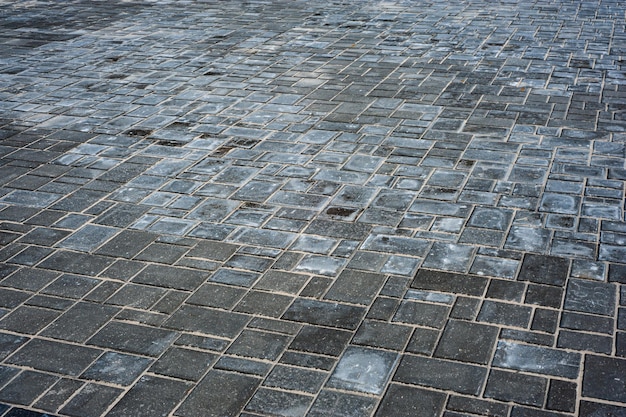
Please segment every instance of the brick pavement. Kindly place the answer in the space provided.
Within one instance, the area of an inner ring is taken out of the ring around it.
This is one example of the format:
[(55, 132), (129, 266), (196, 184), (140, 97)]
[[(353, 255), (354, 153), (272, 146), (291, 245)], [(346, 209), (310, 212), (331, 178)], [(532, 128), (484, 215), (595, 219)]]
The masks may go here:
[(0, 4), (0, 416), (306, 416), (626, 416), (626, 225), (624, 214), (626, 99), (624, 4), (613, 0), (504, 2), (356, 1), (25, 1)]

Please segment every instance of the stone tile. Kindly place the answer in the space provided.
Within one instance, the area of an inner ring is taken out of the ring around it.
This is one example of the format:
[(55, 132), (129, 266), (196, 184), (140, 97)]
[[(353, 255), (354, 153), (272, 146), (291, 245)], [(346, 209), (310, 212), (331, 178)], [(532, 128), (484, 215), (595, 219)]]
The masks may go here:
[(228, 313), (224, 311), (194, 306), (183, 305), (180, 309), (175, 312), (164, 324), (165, 328), (170, 328), (175, 330), (195, 332), (222, 337), (233, 338), (242, 330), (249, 320), (248, 316), (236, 313)]
[(264, 386), (315, 394), (320, 390), (327, 377), (327, 373), (314, 370), (305, 369), (289, 366), (277, 365), (272, 370), (263, 383)]
[(438, 271), (419, 269), (411, 285), (412, 288), (445, 292), (458, 293), (470, 295), (482, 295), (487, 285), (488, 280), (484, 278), (475, 276)]
[(569, 261), (565, 258), (561, 258), (543, 255), (527, 254), (524, 257), (518, 278), (518, 280), (550, 285), (560, 286), (564, 285), (568, 275)]
[(98, 349), (39, 339), (32, 339), (23, 346), (6, 360), (7, 363), (28, 367), (38, 370), (45, 371), (70, 376), (78, 376), (100, 355), (102, 351)]
[(209, 415), (219, 416), (222, 415), (237, 415), (249, 401), (256, 389), (260, 384), (262, 380), (251, 376), (217, 370), (211, 370), (190, 393), (177, 410), (175, 414), (186, 417), (203, 417)]
[(567, 352), (536, 346), (525, 345), (506, 341), (499, 341), (493, 360), (492, 365), (498, 367), (554, 376), (573, 379), (577, 378), (579, 371), (581, 359), (581, 355), (574, 353)]
[(380, 290), (385, 280), (384, 275), (345, 269), (340, 273), (329, 290), (324, 298), (330, 300), (366, 305), (370, 304), (375, 296)]
[(408, 384), (425, 386), (445, 390), (449, 390), (460, 393), (477, 395), (487, 376), (487, 368), (456, 362), (429, 358), (411, 355), (403, 355), (403, 356), (392, 380)]
[(326, 355), (331, 356), (338, 356), (343, 352), (345, 347), (352, 337), (352, 333), (347, 331), (331, 329), (322, 327), (304, 325), (298, 333), (289, 346), (289, 349), (299, 351)]
[(371, 320), (365, 320), (359, 328), (352, 341), (353, 344), (375, 347), (398, 351), (402, 350), (406, 344), (411, 334), (412, 329), (407, 326), (399, 325)]
[(87, 383), (59, 412), (74, 417), (98, 417), (108, 409), (122, 393), (121, 389), (94, 383)]
[(185, 396), (191, 387), (190, 383), (151, 376), (143, 376), (115, 405), (107, 414), (110, 416), (129, 416), (127, 415), (142, 416), (167, 415), (171, 413), (174, 409)]
[(478, 315), (478, 321), (509, 326), (526, 328), (528, 326), (532, 310), (532, 309), (528, 307), (486, 300), (483, 304)]
[(295, 417), (305, 416), (307, 410), (312, 402), (313, 398), (309, 396), (289, 392), (260, 388), (256, 392), (247, 405), (245, 409), (252, 412), (269, 414), (278, 416)]
[(47, 337), (80, 343), (85, 341), (98, 331), (101, 327), (115, 316), (119, 310), (118, 308), (89, 303), (82, 302), (74, 305), (64, 313), (44, 330), (41, 335)]
[(289, 340), (286, 336), (272, 333), (249, 330), (244, 330), (236, 340), (234, 341), (226, 352), (228, 354), (268, 360), (276, 360), (287, 345)]
[[(564, 308), (568, 310), (611, 316), (615, 315), (615, 302), (616, 290), (613, 284), (609, 284), (577, 279), (571, 279), (568, 283), (565, 297)], [(594, 296), (590, 297), (591, 293)]]
[(586, 355), (584, 364), (582, 392), (585, 397), (601, 399), (616, 402), (626, 402), (626, 395), (623, 389), (624, 381), (624, 367), (626, 367), (626, 359), (614, 358), (591, 355)]
[(390, 352), (368, 348), (350, 346), (344, 352), (328, 382), (327, 387), (373, 394), (382, 394), (383, 391), (389, 379), (398, 359), (398, 355)]
[(91, 365), (81, 376), (82, 379), (110, 383), (118, 385), (127, 386), (134, 382), (148, 366), (152, 363), (151, 359), (133, 355), (122, 354), (114, 352), (106, 352)]
[(365, 312), (365, 308), (336, 303), (305, 299), (296, 299), (283, 315), (283, 319), (317, 325), (321, 325), (343, 329), (355, 330), (357, 327)]
[(490, 373), (487, 383), (484, 396), (490, 398), (506, 402), (511, 401), (520, 404), (538, 406), (542, 407), (547, 388), (547, 380), (543, 378), (522, 374), (497, 370), (493, 369)]
[(133, 282), (167, 288), (190, 291), (196, 289), (205, 281), (208, 276), (206, 272), (187, 269), (185, 268), (179, 268), (162, 265), (149, 265), (133, 278)]
[(307, 415), (311, 417), (333, 416), (360, 417), (370, 416), (373, 412), (377, 403), (373, 398), (328, 390), (323, 390), (317, 397)]
[(39, 372), (25, 370), (19, 374), (0, 390), (0, 401), (7, 403), (26, 405), (30, 404), (42, 394), (57, 381), (57, 377)]
[(119, 322), (110, 322), (94, 335), (87, 343), (105, 348), (120, 350), (125, 352), (138, 354), (155, 357), (163, 353), (178, 336), (175, 332), (155, 328), (151, 327)]
[(449, 320), (446, 326), (434, 354), (437, 357), (481, 364), (487, 364), (490, 359), (498, 333), (498, 328), (496, 327), (454, 320)]
[(424, 417), (442, 414), (446, 399), (446, 394), (436, 391), (429, 391), (424, 389), (396, 384), (391, 384), (382, 400), (381, 404), (375, 415), (380, 417), (389, 415), (402, 416)]

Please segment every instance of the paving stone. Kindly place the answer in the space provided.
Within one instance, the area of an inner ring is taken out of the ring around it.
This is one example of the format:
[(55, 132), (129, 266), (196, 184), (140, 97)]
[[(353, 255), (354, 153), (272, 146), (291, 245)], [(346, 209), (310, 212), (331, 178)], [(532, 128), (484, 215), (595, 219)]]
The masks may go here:
[(567, 412), (574, 412), (576, 407), (577, 385), (578, 384), (565, 381), (557, 380), (551, 380), (548, 394), (547, 403), (546, 405), (548, 409)]
[[(614, 285), (576, 279), (571, 279), (568, 283), (565, 297), (564, 308), (567, 310), (598, 314), (608, 316), (613, 316), (615, 309), (615, 300), (616, 292)], [(589, 294), (594, 294), (590, 299)]]
[(61, 413), (72, 416), (96, 417), (104, 413), (122, 392), (121, 389), (93, 383), (87, 383), (60, 411)]
[(30, 367), (34, 369), (70, 376), (77, 376), (89, 366), (102, 352), (98, 349), (39, 339), (32, 339), (7, 359), (7, 363)]
[(350, 332), (314, 326), (306, 326), (305, 324), (289, 346), (289, 349), (300, 351), (327, 355), (332, 356), (339, 356), (352, 337)]
[(222, 337), (234, 338), (243, 328), (249, 320), (246, 315), (234, 313), (227, 313), (223, 311), (194, 306), (183, 305), (180, 309), (175, 312), (164, 324), (165, 327), (180, 330), (195, 332)]
[(532, 310), (528, 307), (486, 300), (483, 304), (478, 315), (478, 321), (486, 322), (524, 328), (528, 326)]
[(543, 378), (527, 375), (497, 370), (492, 370), (487, 381), (484, 397), (493, 398), (502, 401), (510, 401), (521, 404), (542, 406), (547, 387), (547, 380)]
[(241, 411), (253, 394), (255, 390), (260, 384), (261, 380), (257, 378), (245, 375), (217, 370), (211, 370), (200, 382), (186, 398), (176, 412), (177, 415), (188, 417), (231, 415), (236, 415)]
[(184, 382), (150, 376), (143, 376), (121, 399), (107, 414), (111, 416), (125, 416), (129, 415), (142, 416), (153, 416), (157, 415), (164, 416), (168, 415), (184, 397), (187, 392), (191, 388), (191, 384)]
[(487, 364), (490, 359), (499, 330), (495, 327), (461, 321), (450, 320), (446, 325), (436, 350), (434, 356), (442, 358), (457, 360), (482, 364)]
[(520, 344), (504, 341), (499, 341), (492, 364), (498, 367), (543, 374), (551, 375), (573, 379), (578, 376), (581, 358), (579, 354), (564, 352), (553, 349)]
[(199, 287), (206, 279), (208, 274), (204, 272), (181, 268), (158, 265), (149, 265), (137, 275), (133, 278), (133, 282), (144, 284), (152, 285), (160, 287), (191, 291)]
[(364, 314), (364, 308), (342, 304), (303, 299), (296, 299), (283, 315), (284, 319), (312, 324), (322, 325), (344, 329), (355, 330), (357, 326)]
[(125, 352), (145, 355), (154, 357), (162, 354), (178, 336), (175, 332), (127, 323), (117, 322), (109, 322), (88, 341), (89, 344), (107, 348), (117, 349)]
[(306, 396), (299, 394), (275, 390), (260, 388), (251, 399), (245, 409), (254, 412), (268, 413), (274, 415), (288, 417), (295, 417), (304, 416), (312, 401), (312, 397)]
[(398, 355), (385, 351), (362, 347), (351, 347), (344, 352), (337, 365), (327, 384), (328, 387), (336, 388), (351, 391), (355, 391), (373, 394), (382, 394), (385, 386), (390, 377), (398, 359)]
[(0, 320), (0, 329), (25, 334), (29, 334), (34, 335), (47, 326), (58, 317), (59, 313), (52, 310), (42, 308), (27, 306), (21, 306), (16, 309)]
[(591, 417), (595, 415), (604, 415), (608, 416), (613, 415), (617, 417), (621, 417), (624, 413), (624, 407), (609, 404), (592, 402), (584, 400), (580, 402), (579, 417)]
[(57, 377), (39, 372), (25, 370), (18, 375), (0, 390), (0, 401), (16, 404), (28, 405), (32, 402), (57, 381)]
[(446, 395), (440, 392), (424, 390), (424, 389), (396, 384), (391, 384), (382, 400), (381, 404), (375, 415), (380, 417), (388, 415), (425, 417), (427, 416), (440, 415), (444, 407), (446, 399)]
[(41, 334), (42, 336), (69, 341), (78, 342), (83, 342), (90, 338), (94, 333), (115, 316), (119, 309), (112, 307), (89, 303), (80, 302), (70, 308), (46, 328)]
[(403, 349), (411, 334), (411, 327), (405, 326), (371, 320), (367, 320), (362, 323), (353, 339), (352, 343), (360, 345), (383, 348), (398, 351)]
[(51, 412), (55, 412), (75, 393), (85, 384), (80, 381), (69, 379), (64, 379), (62, 378), (57, 381), (45, 394), (40, 397), (34, 405), (35, 408), (45, 410)]
[(465, 294), (470, 295), (482, 295), (487, 285), (488, 280), (484, 278), (468, 275), (422, 269), (419, 269), (411, 285), (412, 288), (417, 288), (421, 289)]
[(327, 390), (323, 390), (317, 397), (307, 415), (312, 417), (333, 416), (360, 417), (370, 416), (375, 409), (376, 401), (372, 398)]
[(537, 283), (559, 286), (563, 286), (568, 275), (569, 263), (567, 259), (541, 255), (528, 254), (524, 256), (518, 280), (529, 281)]
[(450, 309), (446, 306), (442, 305), (433, 304), (404, 300), (401, 303), (393, 319), (394, 322), (398, 322), (417, 325), (439, 329), (443, 327)]
[(624, 366), (626, 366), (626, 360), (618, 358), (610, 358), (592, 355), (586, 355), (584, 366), (582, 391), (584, 396), (594, 398), (618, 402), (625, 402), (625, 397), (623, 388), (624, 382)]
[(125, 386), (129, 385), (135, 381), (144, 370), (151, 364), (152, 360), (143, 357), (112, 352), (106, 352), (91, 365), (81, 376), (82, 379), (104, 382)]
[(487, 369), (482, 367), (456, 362), (442, 360), (410, 355), (403, 355), (392, 381), (424, 386), (445, 390), (449, 390), (460, 393), (477, 395), (479, 388), (485, 381), (487, 374)]

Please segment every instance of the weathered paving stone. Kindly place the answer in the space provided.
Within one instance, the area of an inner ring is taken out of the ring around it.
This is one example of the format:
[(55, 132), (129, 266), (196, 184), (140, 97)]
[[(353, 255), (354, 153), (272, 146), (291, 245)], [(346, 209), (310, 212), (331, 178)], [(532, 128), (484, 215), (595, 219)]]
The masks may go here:
[[(0, 395), (0, 415), (100, 417), (105, 415), (240, 416), (265, 415), (562, 417), (624, 415), (622, 361), (626, 356), (626, 230), (624, 212), (624, 52), (623, 4), (610, 0), (573, 6), (561, 0), (535, 7), (510, 1), (482, 20), (492, 5), (483, 0), (453, 4), (400, 2), (375, 3), (302, 1), (197, 3), (155, 2), (32, 2), (3, 2), (0, 8), (0, 235)], [(377, 373), (359, 372), (364, 363), (382, 363)]]
[(621, 358), (614, 358), (591, 355), (586, 355), (584, 365), (582, 392), (584, 396), (594, 398), (623, 403), (626, 402), (626, 395), (623, 389), (624, 385), (624, 370), (626, 366), (626, 360)]
[(362, 347), (351, 347), (344, 352), (326, 386), (345, 390), (361, 392), (373, 394), (381, 394), (386, 384), (389, 379), (398, 359), (398, 355), (390, 352)]
[(396, 384), (391, 384), (384, 397), (378, 410), (375, 415), (380, 417), (388, 415), (426, 417), (440, 414), (445, 406), (446, 394), (435, 391), (430, 391), (420, 388)]
[(566, 352), (542, 347), (521, 344), (505, 341), (499, 341), (493, 360), (492, 365), (497, 367), (550, 375), (573, 379), (577, 377), (579, 372), (581, 357), (579, 354)]
[(392, 381), (402, 382), (408, 384), (418, 385), (446, 390), (450, 390), (460, 393), (477, 395), (479, 388), (485, 380), (487, 375), (487, 368), (456, 362), (429, 358), (411, 355), (403, 355)]
[(322, 325), (344, 329), (355, 330), (357, 326), (364, 314), (364, 308), (336, 303), (304, 299), (296, 299), (283, 315), (283, 319), (311, 324)]
[(217, 370), (211, 370), (192, 391), (177, 410), (176, 414), (181, 416), (190, 417), (198, 417), (210, 415), (218, 416), (221, 415), (236, 415), (241, 411), (262, 381), (258, 378), (245, 375)]

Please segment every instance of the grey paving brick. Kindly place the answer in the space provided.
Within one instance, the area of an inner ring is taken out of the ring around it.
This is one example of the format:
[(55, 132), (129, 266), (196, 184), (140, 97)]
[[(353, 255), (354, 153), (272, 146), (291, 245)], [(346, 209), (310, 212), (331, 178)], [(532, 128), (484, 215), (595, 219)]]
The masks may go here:
[(117, 322), (110, 322), (88, 340), (88, 344), (98, 346), (105, 348), (114, 348), (126, 352), (140, 354), (148, 356), (157, 356), (164, 352), (169, 346), (178, 336), (175, 332), (144, 326), (127, 323)]
[(222, 337), (234, 338), (243, 328), (249, 320), (246, 315), (235, 313), (228, 313), (223, 311), (200, 307), (184, 305), (178, 310), (165, 322), (164, 326), (171, 329), (195, 332)]
[(487, 381), (487, 385), (485, 391), (485, 397), (492, 398), (502, 401), (510, 401), (527, 405), (542, 406), (547, 387), (547, 380), (543, 378), (527, 375), (497, 370), (492, 370)]
[(399, 416), (418, 416), (423, 417), (440, 414), (445, 406), (446, 397), (444, 393), (408, 386), (397, 384), (391, 384), (384, 397), (378, 410), (375, 415), (382, 416), (393, 414)]
[(125, 386), (127, 386), (134, 382), (143, 371), (151, 364), (152, 360), (143, 357), (112, 352), (106, 352), (91, 365), (81, 376), (82, 379), (104, 382)]
[(24, 345), (7, 359), (7, 363), (34, 368), (35, 369), (70, 376), (77, 376), (89, 366), (102, 352), (98, 349), (39, 339), (32, 339)]
[(95, 417), (100, 415), (107, 410), (110, 406), (122, 393), (121, 389), (104, 385), (92, 383), (87, 383), (60, 411), (61, 413), (72, 416), (79, 417), (77, 416)]

